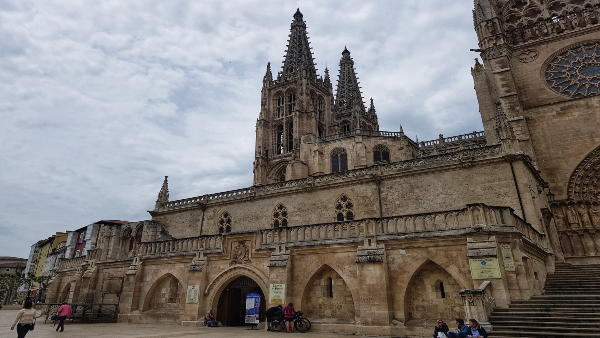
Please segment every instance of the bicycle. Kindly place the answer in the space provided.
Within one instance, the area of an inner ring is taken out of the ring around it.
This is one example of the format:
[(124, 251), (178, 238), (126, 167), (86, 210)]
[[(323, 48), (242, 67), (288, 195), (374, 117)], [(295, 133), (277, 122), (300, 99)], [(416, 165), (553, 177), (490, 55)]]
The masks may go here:
[[(308, 331), (311, 327), (311, 323), (309, 319), (302, 317), (304, 313), (300, 311), (296, 311), (293, 318), (294, 328), (299, 332), (304, 333)], [(285, 319), (281, 318), (273, 321), (272, 325), (273, 331), (283, 332), (286, 328)]]

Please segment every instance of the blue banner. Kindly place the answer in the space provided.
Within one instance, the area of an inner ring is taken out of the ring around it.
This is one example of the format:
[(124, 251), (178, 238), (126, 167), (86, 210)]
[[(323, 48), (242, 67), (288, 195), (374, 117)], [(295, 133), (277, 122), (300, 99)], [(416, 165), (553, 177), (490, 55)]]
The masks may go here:
[(255, 293), (249, 293), (246, 298), (246, 309), (245, 324), (258, 324), (259, 322), (260, 295)]

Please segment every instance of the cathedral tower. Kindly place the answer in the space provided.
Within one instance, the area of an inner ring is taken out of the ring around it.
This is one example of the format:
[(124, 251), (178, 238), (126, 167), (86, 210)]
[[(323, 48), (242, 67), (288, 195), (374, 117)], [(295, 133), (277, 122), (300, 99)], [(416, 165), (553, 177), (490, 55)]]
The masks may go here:
[(302, 139), (315, 139), (328, 131), (332, 122), (333, 90), (327, 68), (325, 72), (325, 78), (318, 77), (302, 12), (297, 10), (292, 21), (286, 53), (281, 70), (274, 79), (269, 63), (263, 81), (261, 97), (261, 111), (256, 127), (256, 143), (254, 169), (254, 184), (258, 185), (284, 181), (306, 175), (307, 166), (300, 161), (300, 143)]

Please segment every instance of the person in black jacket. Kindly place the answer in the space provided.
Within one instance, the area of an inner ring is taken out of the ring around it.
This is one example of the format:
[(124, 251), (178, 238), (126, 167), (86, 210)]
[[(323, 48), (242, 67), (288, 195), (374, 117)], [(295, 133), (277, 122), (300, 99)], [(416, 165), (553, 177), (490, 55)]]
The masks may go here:
[(267, 320), (267, 322), (268, 326), (267, 331), (273, 331), (272, 322), (274, 319), (278, 319), (282, 317), (282, 309), (283, 309), (282, 305), (277, 305), (279, 306), (272, 307), (268, 309), (265, 313)]
[(479, 325), (478, 321), (474, 319), (469, 319), (469, 330), (467, 334), (469, 338), (488, 338), (488, 335), (486, 331), (483, 327)]
[(446, 323), (442, 322), (444, 321), (440, 319), (439, 321), (438, 319), (437, 325), (434, 329), (433, 338), (437, 338), (438, 336), (438, 332), (440, 332), (444, 333), (445, 336), (449, 329)]

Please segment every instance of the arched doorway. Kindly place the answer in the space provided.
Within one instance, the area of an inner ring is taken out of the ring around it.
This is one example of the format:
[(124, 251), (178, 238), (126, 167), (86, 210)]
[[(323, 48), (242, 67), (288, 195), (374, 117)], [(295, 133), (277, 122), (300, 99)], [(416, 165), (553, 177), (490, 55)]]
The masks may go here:
[(265, 320), (265, 307), (266, 305), (264, 293), (258, 283), (251, 278), (246, 276), (241, 276), (230, 282), (223, 290), (219, 298), (217, 309), (217, 320), (226, 326), (240, 326), (245, 325), (246, 297), (249, 293), (256, 293), (260, 295), (260, 320), (261, 322)]

